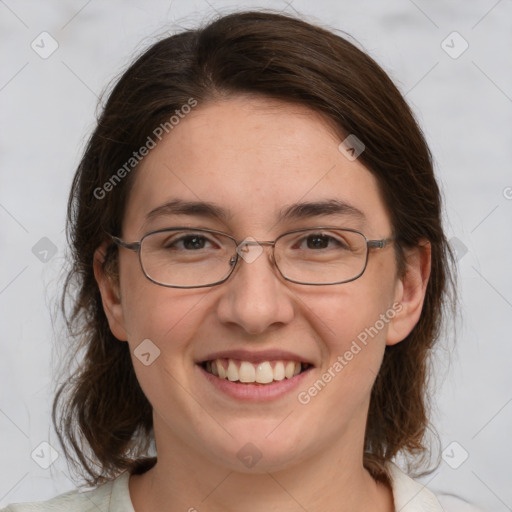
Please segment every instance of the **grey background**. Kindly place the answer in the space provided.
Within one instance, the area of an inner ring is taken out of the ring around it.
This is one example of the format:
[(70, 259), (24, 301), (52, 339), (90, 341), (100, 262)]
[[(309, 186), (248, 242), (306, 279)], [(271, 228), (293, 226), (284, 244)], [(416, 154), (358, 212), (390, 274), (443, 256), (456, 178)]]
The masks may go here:
[[(453, 494), (486, 510), (500, 512), (512, 509), (512, 391), (511, 380), (512, 274), (511, 270), (512, 230), (511, 116), (512, 112), (512, 0), (489, 0), (446, 2), (440, 0), (336, 1), (209, 2), (205, 0), (57, 1), (0, 0), (0, 106), (1, 110), (0, 163), (0, 229), (2, 256), (0, 275), (0, 506), (19, 501), (45, 499), (73, 488), (62, 453), (47, 470), (53, 456), (46, 442), (61, 452), (50, 426), (50, 405), (56, 378), (54, 370), (66, 342), (55, 309), (65, 263), (66, 244), (63, 230), (68, 190), (86, 138), (94, 125), (94, 115), (100, 91), (131, 62), (132, 56), (167, 31), (196, 25), (218, 11), (225, 13), (239, 8), (262, 7), (301, 13), (311, 20), (350, 33), (392, 76), (418, 116), (432, 149), (445, 199), (447, 233), (459, 255), (461, 312), (456, 341), (448, 334), (439, 346), (433, 390), (435, 413), (433, 418), (445, 454), (437, 471), (421, 480), (440, 495)], [(31, 46), (32, 42), (39, 52), (50, 51), (52, 42), (42, 31), (47, 31), (59, 46), (48, 58), (42, 58)], [(458, 506), (445, 496), (446, 510), (470, 510), (466, 505)]]

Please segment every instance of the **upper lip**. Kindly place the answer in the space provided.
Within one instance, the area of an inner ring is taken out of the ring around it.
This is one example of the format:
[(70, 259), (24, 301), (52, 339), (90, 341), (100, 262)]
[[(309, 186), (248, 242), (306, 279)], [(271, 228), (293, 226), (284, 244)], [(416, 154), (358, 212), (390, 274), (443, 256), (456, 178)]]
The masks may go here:
[(256, 364), (267, 361), (292, 361), (304, 363), (314, 366), (313, 362), (304, 357), (289, 351), (278, 350), (252, 351), (241, 349), (236, 350), (228, 350), (215, 352), (201, 358), (197, 361), (198, 364), (217, 359), (230, 359), (246, 361)]

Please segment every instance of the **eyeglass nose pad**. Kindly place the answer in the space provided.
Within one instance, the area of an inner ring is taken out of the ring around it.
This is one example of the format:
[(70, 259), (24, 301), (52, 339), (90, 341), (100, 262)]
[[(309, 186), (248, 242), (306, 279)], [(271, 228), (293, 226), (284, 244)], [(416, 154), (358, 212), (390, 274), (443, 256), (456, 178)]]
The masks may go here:
[(240, 256), (245, 262), (250, 263), (254, 262), (263, 252), (263, 248), (261, 244), (257, 240), (252, 237), (246, 237), (237, 247), (236, 251), (238, 256)]

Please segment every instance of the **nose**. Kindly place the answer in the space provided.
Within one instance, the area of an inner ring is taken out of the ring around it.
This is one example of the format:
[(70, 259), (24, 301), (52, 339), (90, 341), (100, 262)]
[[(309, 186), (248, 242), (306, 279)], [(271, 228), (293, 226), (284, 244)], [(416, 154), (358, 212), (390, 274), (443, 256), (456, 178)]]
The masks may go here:
[(239, 260), (233, 273), (227, 281), (221, 285), (221, 295), (217, 308), (217, 315), (220, 322), (226, 325), (235, 326), (249, 334), (260, 334), (270, 329), (287, 324), (293, 319), (295, 312), (292, 293), (270, 258), (271, 250), (270, 244), (251, 244), (243, 244), (239, 249)]

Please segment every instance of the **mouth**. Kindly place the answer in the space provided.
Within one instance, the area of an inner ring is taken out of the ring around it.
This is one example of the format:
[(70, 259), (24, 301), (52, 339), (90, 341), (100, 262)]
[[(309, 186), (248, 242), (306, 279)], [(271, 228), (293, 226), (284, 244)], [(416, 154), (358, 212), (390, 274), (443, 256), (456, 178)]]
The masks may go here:
[(291, 379), (310, 370), (313, 366), (310, 363), (290, 360), (272, 360), (253, 363), (249, 361), (227, 358), (219, 358), (205, 361), (198, 363), (206, 372), (222, 380), (226, 380), (235, 383), (249, 385), (249, 384), (264, 386)]

